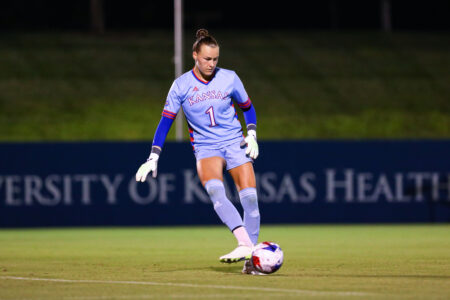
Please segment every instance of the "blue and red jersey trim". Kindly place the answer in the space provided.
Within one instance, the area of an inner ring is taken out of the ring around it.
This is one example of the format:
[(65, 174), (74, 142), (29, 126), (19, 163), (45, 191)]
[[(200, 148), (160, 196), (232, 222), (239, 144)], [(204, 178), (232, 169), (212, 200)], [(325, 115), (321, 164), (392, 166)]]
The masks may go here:
[(176, 114), (172, 112), (165, 110), (163, 110), (162, 115), (163, 116), (173, 120), (174, 119), (176, 118)]
[(233, 102), (230, 103), (232, 104), (230, 104), (233, 108), (235, 112), (235, 118), (239, 120), (238, 117), (238, 115)]
[(188, 127), (190, 139), (191, 145), (194, 151), (195, 151), (195, 144), (194, 137), (193, 133), (194, 135), (194, 131), (193, 129), (188, 122)]
[(242, 103), (238, 103), (239, 107), (243, 110), (244, 110), (244, 111), (249, 109), (251, 107), (252, 103), (250, 99), (249, 98), (246, 102)]
[[(205, 81), (196, 76), (195, 71), (194, 73), (194, 69), (192, 69), (191, 72), (195, 79), (196, 79), (200, 82), (205, 85), (207, 85), (213, 80), (211, 79), (210, 81)], [(218, 69), (214, 70), (214, 74), (213, 74), (212, 78), (215, 76), (217, 70)]]

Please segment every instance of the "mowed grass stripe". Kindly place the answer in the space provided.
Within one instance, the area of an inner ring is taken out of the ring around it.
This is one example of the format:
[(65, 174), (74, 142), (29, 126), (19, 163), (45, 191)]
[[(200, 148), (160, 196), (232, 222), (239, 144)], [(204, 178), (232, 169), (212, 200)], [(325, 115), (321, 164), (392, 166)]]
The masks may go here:
[(118, 284), (141, 285), (166, 286), (183, 287), (192, 288), (238, 290), (264, 292), (287, 293), (316, 296), (366, 296), (370, 295), (369, 293), (346, 291), (319, 291), (307, 290), (289, 289), (273, 288), (261, 287), (221, 285), (212, 285), (198, 284), (182, 283), (160, 282), (125, 281), (94, 280), (76, 280), (66, 279), (44, 278), (21, 277), (7, 276), (0, 276), (0, 279), (9, 280), (47, 281), (48, 282), (71, 283), (84, 283), (107, 284)]
[[(225, 226), (159, 227), (135, 228), (65, 228), (43, 229), (0, 229), (0, 277), (26, 278), (26, 280), (0, 279), (0, 299), (62, 299), (66, 297), (81, 297), (133, 295), (144, 295), (148, 292), (165, 299), (170, 293), (205, 295), (213, 292), (215, 286), (230, 287), (241, 287), (245, 289), (219, 288), (215, 290), (231, 297), (236, 294), (246, 295), (250, 298), (261, 289), (273, 289), (266, 298), (281, 293), (287, 297), (332, 298), (338, 296), (325, 293), (364, 293), (363, 298), (378, 299), (394, 298), (423, 299), (445, 299), (450, 293), (450, 226), (446, 224), (438, 225), (331, 225), (315, 226), (297, 225), (285, 226), (271, 226), (262, 224), (260, 241), (270, 240), (280, 244), (285, 254), (284, 264), (278, 272), (267, 276), (249, 276), (241, 274), (242, 264), (221, 264), (217, 258), (235, 248), (235, 239)], [(106, 284), (82, 282), (86, 280), (113, 282), (148, 282), (151, 284)], [(81, 281), (70, 283), (43, 281), (39, 279)]]

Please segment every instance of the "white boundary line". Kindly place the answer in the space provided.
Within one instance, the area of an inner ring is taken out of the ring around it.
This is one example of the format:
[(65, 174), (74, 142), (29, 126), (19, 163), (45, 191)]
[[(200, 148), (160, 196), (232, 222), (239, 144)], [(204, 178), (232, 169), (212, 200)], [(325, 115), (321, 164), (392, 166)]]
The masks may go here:
[[(165, 294), (163, 298), (172, 299), (234, 299), (242, 298), (249, 299), (249, 294), (239, 294), (235, 293), (233, 294), (204, 294), (200, 295), (196, 294)], [(99, 300), (122, 299), (161, 299), (161, 295), (147, 295), (143, 294), (141, 295), (118, 295), (110, 296), (112, 295), (96, 296), (81, 296), (63, 297), (64, 300)], [(279, 293), (281, 294), (271, 294), (269, 298), (289, 298), (293, 297), (298, 298), (298, 295), (288, 295)], [(255, 299), (267, 297), (267, 293), (252, 293), (251, 297)]]
[(108, 284), (119, 284), (140, 285), (163, 286), (198, 288), (225, 289), (233, 290), (256, 291), (298, 294), (314, 296), (367, 296), (371, 293), (347, 291), (317, 291), (309, 290), (291, 289), (275, 288), (261, 287), (243, 286), (221, 285), (196, 284), (184, 283), (157, 282), (135, 281), (120, 281), (98, 280), (74, 280), (68, 279), (46, 278), (25, 277), (7, 276), (0, 276), (0, 279), (13, 280), (41, 281), (65, 283), (85, 283)]
[[(232, 294), (234, 295), (226, 294), (210, 294), (198, 295), (194, 294), (190, 295), (182, 294), (167, 294), (163, 296), (168, 299), (210, 299), (214, 298), (221, 299), (221, 298), (230, 299), (244, 298), (248, 299), (250, 295), (246, 294)], [(111, 295), (107, 296), (95, 296), (63, 297), (64, 300), (99, 300), (122, 299), (161, 299), (161, 295), (122, 295), (118, 296), (116, 295), (112, 296)], [(290, 297), (279, 293), (278, 295), (271, 295), (270, 298), (279, 297)], [(267, 296), (267, 294), (252, 294), (252, 297), (257, 297), (261, 296), (262, 297)]]

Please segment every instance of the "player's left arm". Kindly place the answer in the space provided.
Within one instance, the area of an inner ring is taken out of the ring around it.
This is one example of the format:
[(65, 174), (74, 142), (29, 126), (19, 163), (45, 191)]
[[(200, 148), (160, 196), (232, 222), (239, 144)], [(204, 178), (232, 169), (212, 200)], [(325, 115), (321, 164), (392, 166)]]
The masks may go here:
[(255, 160), (259, 154), (259, 148), (257, 143), (256, 130), (257, 121), (255, 109), (242, 83), (236, 73), (234, 81), (233, 99), (235, 99), (239, 107), (242, 109), (247, 128), (247, 138), (246, 136), (245, 141), (247, 148), (245, 153)]

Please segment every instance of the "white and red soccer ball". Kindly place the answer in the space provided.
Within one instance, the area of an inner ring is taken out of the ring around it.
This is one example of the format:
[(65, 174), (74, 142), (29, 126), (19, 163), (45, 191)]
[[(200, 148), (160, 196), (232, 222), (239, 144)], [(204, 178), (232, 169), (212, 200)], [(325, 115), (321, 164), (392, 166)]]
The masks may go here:
[(268, 274), (276, 272), (283, 264), (283, 252), (279, 245), (275, 243), (271, 242), (263, 242), (256, 245), (252, 253), (251, 261), (254, 268), (258, 271), (262, 273)]

